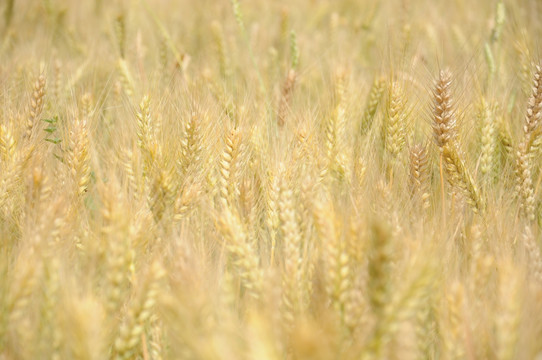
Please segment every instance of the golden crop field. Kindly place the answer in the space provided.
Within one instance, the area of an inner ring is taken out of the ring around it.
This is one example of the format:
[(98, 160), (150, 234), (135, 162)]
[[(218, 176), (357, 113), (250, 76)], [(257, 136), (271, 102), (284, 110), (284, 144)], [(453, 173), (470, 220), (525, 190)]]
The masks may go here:
[(157, 359), (232, 360), (255, 359), (542, 359), (542, 20), (542, 2), (535, 0), (274, 0), (3, 0), (0, 9), (0, 359)]

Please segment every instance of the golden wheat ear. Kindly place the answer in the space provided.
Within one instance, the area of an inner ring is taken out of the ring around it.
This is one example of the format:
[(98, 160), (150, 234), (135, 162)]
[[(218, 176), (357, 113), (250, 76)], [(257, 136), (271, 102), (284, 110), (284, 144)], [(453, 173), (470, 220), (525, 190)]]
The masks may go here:
[(536, 200), (532, 177), (533, 167), (533, 154), (536, 149), (538, 140), (542, 131), (542, 65), (537, 65), (535, 70), (531, 95), (529, 98), (525, 117), (524, 132), (524, 139), (519, 145), (516, 157), (516, 191), (520, 199), (520, 208), (528, 220), (533, 221), (535, 217)]
[(42, 113), (44, 105), (45, 90), (46, 84), (46, 78), (42, 73), (36, 80), (33, 86), (33, 90), (30, 101), (30, 105), (28, 111), (27, 128), (26, 126), (25, 138), (29, 139), (32, 135), (36, 133), (36, 129), (39, 125), (40, 121), (40, 117)]
[(73, 178), (76, 187), (76, 191), (79, 196), (83, 196), (88, 190), (91, 176), (90, 159), (90, 141), (87, 119), (74, 119), (69, 132), (69, 149), (66, 155), (67, 162), (70, 168), (70, 172)]
[(391, 154), (394, 159), (399, 156), (406, 142), (407, 122), (408, 111), (407, 110), (407, 99), (403, 89), (398, 82), (393, 82), (389, 88), (387, 111), (385, 119), (384, 134), (384, 142), (386, 150)]
[(497, 144), (498, 146), (497, 120), (495, 114), (496, 106), (491, 106), (486, 99), (482, 97), (479, 106), (478, 113), (478, 117), (482, 125), (481, 130), (481, 140), (480, 169), (486, 183), (491, 183), (494, 179), (498, 165), (497, 160)]
[(484, 210), (485, 206), (482, 196), (463, 160), (460, 156), (458, 150), (451, 146), (445, 146), (443, 149), (443, 157), (448, 181), (453, 188), (457, 188), (465, 197), (467, 201), (473, 208), (477, 212), (481, 212)]
[(435, 81), (433, 93), (433, 111), (432, 124), (434, 140), (440, 152), (439, 168), (440, 172), (441, 197), (442, 207), (442, 219), (446, 219), (445, 189), (444, 188), (444, 159), (443, 155), (444, 147), (450, 142), (454, 145), (457, 135), (455, 111), (453, 105), (451, 89), (452, 75), (448, 69), (444, 69), (439, 72), (439, 78)]
[(386, 83), (384, 77), (380, 76), (375, 78), (371, 87), (365, 107), (360, 123), (360, 133), (363, 135), (367, 133), (370, 129), (372, 125), (379, 103), (380, 104), (382, 97), (384, 93)]
[(531, 153), (531, 147), (536, 144), (536, 142), (542, 132), (541, 126), (542, 124), (542, 64), (536, 66), (533, 78), (532, 89), (529, 99), (525, 117), (524, 134), (525, 138), (524, 140), (527, 153)]
[(435, 141), (441, 151), (448, 142), (455, 141), (457, 135), (456, 122), (456, 118), (451, 89), (452, 79), (452, 74), (448, 69), (440, 71), (439, 76), (435, 84), (433, 94), (434, 98), (433, 117), (433, 129)]
[(409, 182), (412, 196), (419, 202), (421, 203), (423, 208), (425, 209), (429, 208), (430, 201), (431, 178), (430, 174), (428, 152), (427, 145), (423, 145), (418, 142), (410, 147), (409, 154), (410, 173)]

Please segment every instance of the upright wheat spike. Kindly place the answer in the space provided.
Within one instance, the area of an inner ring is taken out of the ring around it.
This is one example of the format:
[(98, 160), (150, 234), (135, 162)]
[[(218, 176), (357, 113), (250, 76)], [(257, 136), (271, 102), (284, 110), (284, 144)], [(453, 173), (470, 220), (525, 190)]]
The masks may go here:
[(280, 223), (279, 210), (280, 185), (279, 178), (276, 173), (269, 171), (267, 176), (266, 197), (266, 202), (265, 207), (266, 213), (265, 220), (270, 239), (271, 252), (270, 257), (270, 264), (273, 265), (275, 259), (276, 241), (278, 228)]
[(484, 97), (481, 100), (479, 111), (479, 116), (482, 124), (481, 145), (482, 143), (480, 165), (482, 174), (490, 181), (496, 168), (497, 134), (496, 120), (494, 116), (494, 113)]
[(333, 115), (326, 119), (324, 132), (325, 140), (324, 144), (327, 163), (327, 167), (324, 171), (334, 170), (335, 175), (343, 176), (347, 170), (345, 161), (346, 157), (345, 153), (346, 149), (345, 141), (347, 120), (346, 119), (346, 95), (347, 75), (346, 70), (342, 68), (338, 68), (335, 73), (335, 106)]
[(299, 62), (300, 55), (298, 45), (296, 32), (292, 30), (290, 33), (290, 52), (291, 68), (293, 69), (297, 69)]
[(16, 152), (16, 147), (17, 143), (15, 138), (13, 134), (12, 121), (8, 121), (1, 124), (0, 127), (0, 158), (5, 165), (5, 162), (10, 162), (14, 159)]
[(446, 69), (440, 71), (439, 76), (435, 84), (435, 88), (433, 92), (434, 99), (433, 116), (433, 135), (440, 152), (440, 159), (439, 161), (442, 204), (443, 221), (446, 218), (445, 201), (444, 176), (443, 171), (444, 166), (443, 161), (443, 151), (445, 146), (450, 142), (454, 143), (457, 135), (455, 109), (454, 111), (451, 90), (452, 75), (450, 71)]
[(25, 136), (28, 140), (35, 132), (35, 128), (39, 125), (40, 121), (40, 117), (43, 110), (46, 82), (45, 76), (42, 73), (35, 82), (33, 86), (33, 90), (32, 95), (30, 101), (30, 106), (28, 112), (28, 117), (26, 131)]
[(516, 192), (520, 198), (520, 209), (530, 222), (535, 219), (535, 202), (536, 202), (533, 183), (532, 181), (531, 164), (525, 142), (521, 143), (517, 152), (516, 169)]
[(449, 70), (441, 70), (439, 74), (439, 78), (436, 82), (433, 94), (434, 95), (433, 124), (434, 137), (437, 145), (441, 151), (446, 144), (451, 141), (455, 141), (457, 135), (455, 110), (454, 109), (451, 91), (452, 75)]
[(123, 90), (130, 99), (134, 93), (135, 82), (132, 75), (127, 63), (125, 59), (119, 57), (118, 65), (117, 65), (120, 75), (120, 80)]
[(398, 157), (406, 141), (407, 117), (408, 115), (406, 107), (406, 97), (402, 88), (398, 82), (393, 82), (389, 88), (387, 110), (387, 114), (385, 118), (384, 134), (385, 136), (385, 147), (394, 159)]
[(115, 26), (114, 26), (116, 38), (117, 38), (117, 44), (119, 51), (120, 57), (123, 58), (125, 57), (126, 32), (126, 23), (124, 14), (120, 14), (122, 15), (117, 16), (115, 20)]
[(496, 43), (500, 40), (504, 23), (506, 18), (506, 9), (503, 1), (501, 0), (497, 2), (496, 8), (495, 19), (495, 23), (491, 32), (491, 36), (490, 37), (491, 43)]
[(524, 134), (525, 150), (527, 155), (531, 154), (531, 149), (542, 132), (541, 126), (542, 122), (542, 65), (537, 65), (534, 72), (532, 91), (528, 101), (527, 111), (525, 117)]
[(156, 158), (156, 147), (154, 135), (153, 122), (151, 115), (151, 103), (150, 96), (146, 95), (142, 98), (139, 106), (139, 110), (136, 116), (138, 121), (137, 124), (137, 129), (138, 145), (143, 156), (144, 170), (146, 175), (149, 172), (152, 165)]
[(369, 93), (368, 98), (363, 115), (360, 122), (360, 132), (363, 136), (370, 128), (378, 106), (382, 98), (384, 91), (386, 82), (384, 77), (380, 76), (375, 78)]
[(237, 165), (237, 160), (239, 152), (240, 140), (240, 133), (237, 128), (233, 128), (226, 134), (225, 141), (225, 146), (221, 154), (219, 162), (219, 183), (220, 191), (219, 193), (221, 206), (226, 206), (227, 204), (231, 204), (236, 195)]
[(539, 137), (542, 132), (542, 66), (538, 65), (535, 72), (534, 77), (532, 91), (529, 101), (525, 118), (524, 133), (524, 139), (520, 144), (517, 152), (516, 171), (516, 177), (517, 181), (516, 190), (520, 197), (520, 207), (528, 220), (533, 221), (535, 218), (535, 194), (532, 179), (532, 157)]
[(178, 161), (179, 170), (180, 174), (183, 178), (189, 174), (195, 172), (200, 172), (201, 170), (199, 166), (201, 162), (201, 155), (203, 148), (203, 136), (201, 133), (201, 126), (202, 118), (195, 112), (192, 113), (184, 128), (183, 138), (181, 141), (181, 155)]
[(327, 163), (327, 171), (330, 167), (333, 164), (336, 157), (336, 148), (337, 134), (336, 123), (333, 116), (328, 118), (325, 122), (324, 137), (325, 135), (324, 144), (324, 148), (326, 156)]
[(124, 171), (127, 180), (128, 186), (129, 191), (135, 199), (139, 199), (141, 194), (143, 185), (141, 179), (139, 175), (140, 173), (137, 164), (138, 162), (133, 150), (127, 147), (121, 151), (122, 153), (120, 161)]
[(70, 167), (70, 171), (75, 183), (78, 195), (82, 195), (87, 192), (90, 181), (91, 174), (90, 165), (90, 143), (88, 127), (86, 119), (75, 119), (69, 133), (70, 133), (69, 144), (69, 150), (66, 157), (68, 163)]
[(428, 158), (427, 146), (417, 143), (410, 147), (410, 186), (412, 195), (416, 197), (421, 203), (423, 208), (426, 209), (429, 207), (431, 181)]
[(149, 176), (149, 191), (147, 195), (147, 199), (150, 205), (156, 220), (160, 220), (166, 209), (173, 203), (177, 186), (175, 182), (175, 171), (174, 167), (168, 159), (159, 151), (159, 155), (161, 155), (151, 169)]
[(302, 242), (300, 230), (298, 225), (296, 209), (293, 192), (287, 180), (283, 178), (281, 182), (281, 187), (279, 203), (280, 212), (281, 228), (284, 244), (284, 264), (283, 281), (283, 293), (282, 298), (284, 311), (283, 316), (288, 325), (291, 325), (296, 317), (302, 309), (302, 291), (301, 293), (303, 279), (301, 250)]
[(497, 69), (496, 66), (495, 60), (492, 49), (490, 46), (490, 44), (486, 42), (484, 46), (484, 52), (485, 58), (488, 68), (489, 75), (488, 76), (488, 80), (491, 81)]

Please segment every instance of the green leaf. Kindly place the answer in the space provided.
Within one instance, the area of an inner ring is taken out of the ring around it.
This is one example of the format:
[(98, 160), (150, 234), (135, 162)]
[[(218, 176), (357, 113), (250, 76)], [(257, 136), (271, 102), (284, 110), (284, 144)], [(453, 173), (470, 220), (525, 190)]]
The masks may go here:
[(53, 153), (53, 156), (57, 159), (63, 163), (64, 161), (63, 157), (62, 157), (58, 155)]
[(54, 124), (58, 122), (58, 116), (54, 116), (53, 118), (49, 119), (42, 119), (42, 121), (52, 124)]

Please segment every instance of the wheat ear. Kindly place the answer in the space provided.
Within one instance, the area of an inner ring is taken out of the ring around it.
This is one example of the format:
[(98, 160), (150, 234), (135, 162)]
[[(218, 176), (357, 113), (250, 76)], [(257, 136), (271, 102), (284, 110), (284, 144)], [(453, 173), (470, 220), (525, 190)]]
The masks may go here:
[(423, 208), (425, 209), (429, 208), (431, 181), (429, 169), (428, 155), (427, 146), (418, 143), (410, 147), (410, 173), (409, 182), (412, 195), (421, 203)]
[(30, 101), (30, 105), (28, 111), (28, 116), (25, 137), (29, 138), (35, 133), (35, 129), (39, 124), (40, 117), (43, 110), (44, 104), (45, 90), (46, 84), (46, 80), (45, 75), (41, 74), (34, 83), (32, 95)]

